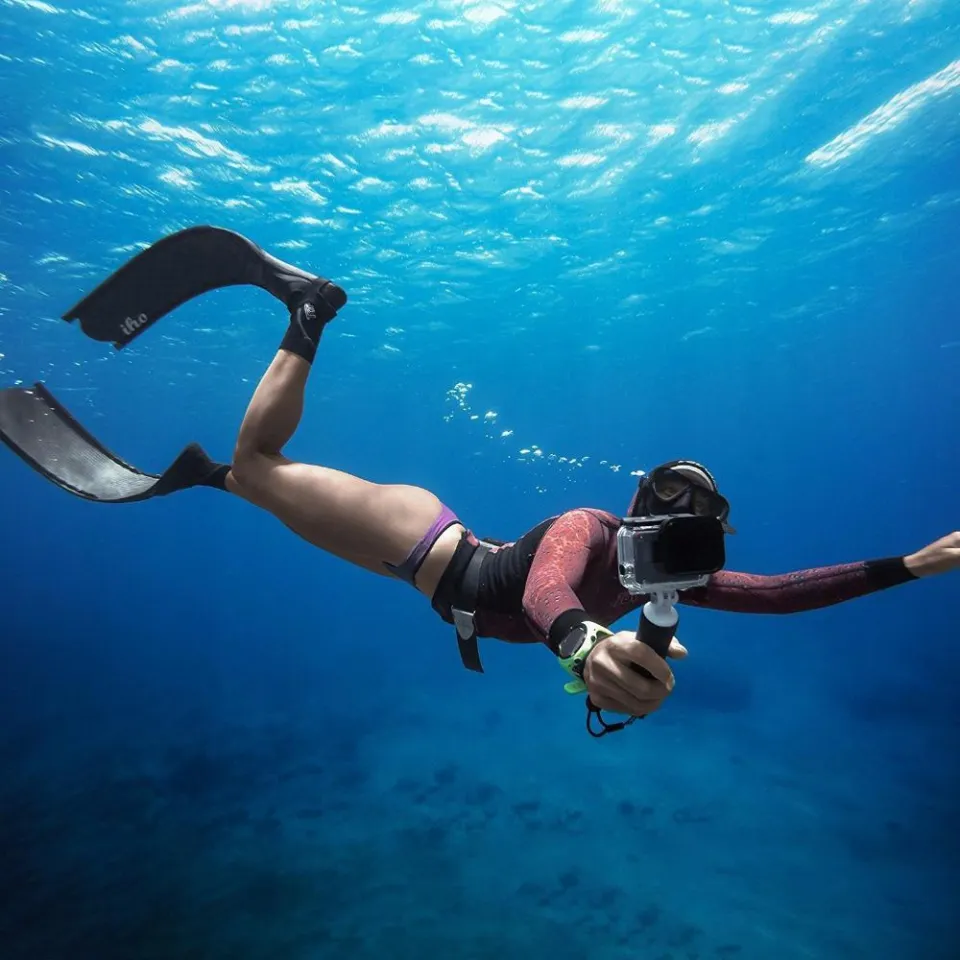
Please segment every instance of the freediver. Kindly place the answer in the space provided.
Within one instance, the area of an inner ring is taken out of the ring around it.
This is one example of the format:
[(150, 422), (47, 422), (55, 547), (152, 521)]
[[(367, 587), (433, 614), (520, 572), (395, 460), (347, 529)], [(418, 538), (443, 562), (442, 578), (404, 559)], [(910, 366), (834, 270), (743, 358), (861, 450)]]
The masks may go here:
[[(476, 638), (544, 644), (586, 692), (588, 711), (607, 711), (641, 718), (660, 708), (674, 687), (674, 674), (664, 658), (629, 631), (612, 632), (611, 625), (649, 599), (624, 587), (617, 539), (632, 518), (708, 518), (729, 533), (729, 505), (706, 466), (686, 459), (662, 464), (640, 478), (625, 519), (602, 509), (579, 508), (545, 519), (514, 541), (481, 539), (430, 491), (416, 486), (376, 483), (329, 467), (292, 461), (282, 453), (300, 423), (307, 381), (324, 331), (348, 300), (337, 284), (279, 261), (239, 234), (213, 227), (195, 227), (161, 239), (128, 262), (63, 316), (80, 322), (85, 334), (123, 347), (184, 301), (224, 286), (248, 283), (265, 289), (284, 304), (290, 323), (246, 410), (229, 464), (214, 462), (198, 444), (190, 444), (162, 475), (144, 473), (114, 455), (83, 428), (43, 385), (0, 391), (0, 437), (38, 472), (75, 495), (102, 502), (131, 502), (199, 486), (225, 491), (267, 511), (312, 545), (369, 571), (402, 580), (424, 595), (440, 618), (454, 625), (461, 656), (466, 667), (482, 672)], [(719, 569), (677, 597), (679, 604), (745, 613), (785, 614), (820, 608), (960, 568), (960, 532), (954, 532), (910, 554), (807, 569), (778, 576), (762, 576)], [(682, 659), (687, 650), (674, 637), (664, 653)]]

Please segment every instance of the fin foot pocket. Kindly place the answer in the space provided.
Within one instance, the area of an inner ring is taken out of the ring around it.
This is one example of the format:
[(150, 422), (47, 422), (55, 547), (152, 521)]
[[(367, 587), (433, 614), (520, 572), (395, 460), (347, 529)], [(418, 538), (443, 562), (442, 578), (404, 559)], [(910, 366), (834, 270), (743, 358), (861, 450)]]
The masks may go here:
[(308, 305), (314, 307), (319, 323), (324, 324), (332, 320), (347, 301), (346, 293), (338, 286), (325, 278), (317, 277), (308, 285), (291, 298), (288, 304), (292, 317), (297, 317), (301, 310)]
[[(207, 482), (217, 473), (229, 469), (226, 465), (215, 462), (198, 443), (193, 442), (187, 445), (170, 466), (158, 479), (152, 495), (161, 496), (181, 490), (200, 485), (211, 485)], [(225, 490), (220, 482), (212, 485)]]

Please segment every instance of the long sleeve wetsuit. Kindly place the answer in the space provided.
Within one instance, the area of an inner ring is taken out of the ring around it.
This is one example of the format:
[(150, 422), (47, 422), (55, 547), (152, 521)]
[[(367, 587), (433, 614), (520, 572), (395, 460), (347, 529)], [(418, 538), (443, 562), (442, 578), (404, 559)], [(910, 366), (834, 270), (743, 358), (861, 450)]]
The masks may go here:
[[(616, 537), (620, 522), (618, 516), (599, 510), (585, 508), (573, 510), (544, 522), (516, 543), (508, 544), (485, 559), (475, 621), (479, 635), (520, 643), (544, 642), (554, 649), (570, 627), (585, 619), (608, 625), (645, 603), (648, 597), (631, 595), (619, 581)], [(679, 599), (682, 604), (727, 611), (776, 614), (792, 613), (829, 606), (916, 579), (900, 556), (803, 570), (778, 576), (762, 576), (723, 570), (711, 576), (708, 585), (682, 592)]]

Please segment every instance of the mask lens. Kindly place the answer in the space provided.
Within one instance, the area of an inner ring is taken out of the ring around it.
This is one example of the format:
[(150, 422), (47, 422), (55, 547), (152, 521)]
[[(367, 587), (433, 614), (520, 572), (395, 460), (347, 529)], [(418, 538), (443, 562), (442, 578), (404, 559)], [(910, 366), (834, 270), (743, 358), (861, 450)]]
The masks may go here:
[(704, 495), (708, 492), (700, 488), (693, 488), (691, 491), (691, 512), (697, 516), (709, 516), (712, 503), (710, 497)]
[(674, 501), (690, 488), (691, 482), (681, 474), (670, 469), (664, 469), (656, 472), (651, 479), (654, 492), (659, 499), (667, 503)]
[(722, 521), (726, 520), (729, 513), (729, 504), (722, 496), (717, 493), (700, 488), (695, 491), (693, 499), (693, 511), (697, 516), (714, 517)]

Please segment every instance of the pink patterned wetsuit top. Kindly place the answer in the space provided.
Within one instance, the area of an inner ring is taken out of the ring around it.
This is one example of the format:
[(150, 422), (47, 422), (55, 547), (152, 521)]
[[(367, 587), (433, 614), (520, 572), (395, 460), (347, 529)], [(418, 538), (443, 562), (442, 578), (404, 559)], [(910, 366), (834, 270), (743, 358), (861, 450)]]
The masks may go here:
[[(544, 522), (519, 541), (504, 546), (485, 558), (476, 611), (477, 634), (518, 643), (545, 642), (554, 649), (572, 624), (588, 619), (608, 626), (641, 606), (648, 598), (629, 594), (619, 582), (616, 537), (621, 520), (614, 514), (581, 507)], [(775, 576), (764, 576), (724, 570), (713, 575), (707, 586), (682, 592), (679, 602), (691, 606), (746, 613), (785, 614), (827, 607), (915, 579), (899, 556), (884, 559), (813, 568)]]

